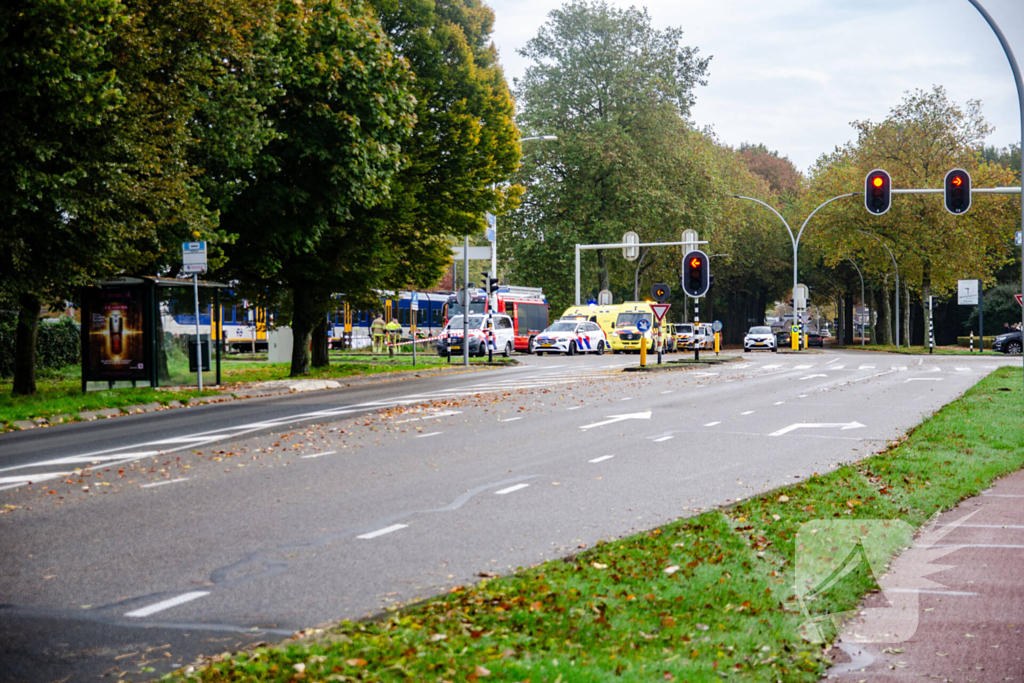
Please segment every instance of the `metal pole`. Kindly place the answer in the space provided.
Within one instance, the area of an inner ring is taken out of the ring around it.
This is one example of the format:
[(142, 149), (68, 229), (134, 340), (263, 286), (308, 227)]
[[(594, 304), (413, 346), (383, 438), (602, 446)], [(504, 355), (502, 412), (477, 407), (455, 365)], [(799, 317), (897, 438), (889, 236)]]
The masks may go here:
[(417, 310), (410, 310), (411, 319), (410, 320), (410, 326), (412, 342), (412, 364), (414, 368), (416, 366), (417, 358), (416, 348), (417, 332), (418, 303), (417, 299)]
[[(496, 241), (497, 237), (496, 218), (495, 219), (495, 241), (491, 242), (491, 266), (490, 277), (498, 279), (497, 268), (497, 262)], [(493, 312), (497, 312), (498, 308), (497, 301), (497, 292), (492, 293), (488, 290), (487, 294), (488, 298), (488, 309)], [(490, 281), (484, 286), (489, 290), (490, 288)]]
[(202, 382), (202, 358), (201, 353), (200, 318), (198, 291), (198, 273), (193, 273), (195, 314), (196, 342), (197, 378), (198, 389), (201, 391), (203, 387)]
[(700, 318), (699, 315), (699, 298), (694, 298), (695, 317), (694, 322), (694, 331), (692, 337), (694, 341), (695, 361), (699, 360), (699, 343), (697, 339), (697, 333), (699, 329)]
[[(1017, 91), (1021, 129), (1021, 149), (1024, 150), (1024, 79), (1008, 42), (996, 22), (980, 3), (978, 0), (968, 0), (980, 13), (995, 33), (1006, 55), (1012, 71)], [(1022, 241), (1021, 250), (1021, 291), (1024, 296), (1024, 241)], [(1021, 230), (1024, 231), (1024, 192), (1022, 192), (1021, 213)], [(1022, 329), (1024, 329), (1024, 306), (1022, 308)]]
[[(861, 289), (862, 295), (861, 299), (862, 307), (862, 311), (866, 308), (865, 299), (865, 291), (864, 280), (861, 272), (856, 264), (852, 259), (848, 258), (848, 259), (854, 266), (857, 271), (861, 281)], [(864, 345), (864, 323), (862, 319), (861, 337), (862, 339), (862, 348)]]
[(934, 296), (929, 296), (928, 307), (929, 305), (929, 354), (934, 354), (934, 329), (933, 304)]
[(580, 306), (580, 255), (581, 253), (580, 244), (575, 244), (575, 305)]
[(984, 336), (983, 313), (983, 280), (979, 279), (979, 352), (984, 354)]
[(471, 297), (468, 286), (469, 282), (469, 260), (468, 256), (469, 242), (468, 235), (464, 239), (464, 277), (463, 334), (463, 358), (464, 366), (469, 366), (469, 360), (468, 320), (471, 302)]

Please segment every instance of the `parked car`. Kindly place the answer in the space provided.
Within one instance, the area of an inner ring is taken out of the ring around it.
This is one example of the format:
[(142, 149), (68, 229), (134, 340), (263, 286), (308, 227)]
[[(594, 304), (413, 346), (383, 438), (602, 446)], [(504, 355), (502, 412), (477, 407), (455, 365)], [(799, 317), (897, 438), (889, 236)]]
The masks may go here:
[[(471, 314), (468, 319), (469, 347), (469, 355), (482, 356), (488, 353), (487, 345), (488, 319), (492, 323), (495, 342), (494, 353), (501, 353), (506, 357), (510, 357), (514, 348), (515, 334), (511, 318), (504, 314)], [(463, 315), (457, 315), (451, 318), (437, 340), (438, 356), (457, 355), (462, 353)]]
[(1022, 345), (1022, 336), (1020, 331), (1014, 329), (1014, 331), (996, 336), (992, 344), (992, 350), (1009, 354), (1021, 354), (1024, 345)]
[(551, 325), (537, 336), (534, 348), (536, 355), (541, 356), (545, 353), (563, 353), (570, 356), (579, 353), (593, 352), (601, 356), (608, 347), (607, 338), (598, 323), (583, 320), (563, 319)]
[(815, 346), (824, 348), (823, 336), (821, 332), (817, 331), (808, 331), (807, 334), (807, 343), (809, 348)]
[(756, 349), (761, 349), (770, 350), (774, 352), (778, 351), (778, 343), (775, 335), (770, 326), (755, 326), (750, 328), (744, 338), (743, 347), (744, 352)]

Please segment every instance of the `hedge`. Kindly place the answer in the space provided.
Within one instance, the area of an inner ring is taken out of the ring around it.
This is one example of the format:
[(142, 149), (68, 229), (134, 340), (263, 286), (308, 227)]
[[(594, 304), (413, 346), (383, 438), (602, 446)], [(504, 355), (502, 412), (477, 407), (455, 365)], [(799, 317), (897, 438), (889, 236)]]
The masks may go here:
[[(73, 319), (65, 316), (54, 322), (48, 322), (53, 319), (44, 319), (40, 321), (37, 340), (37, 369), (59, 368), (71, 365), (77, 365), (80, 361), (80, 348), (81, 344), (79, 326)], [(15, 355), (16, 325), (16, 315), (6, 312), (0, 314), (0, 377), (7, 378), (13, 375)]]
[[(970, 336), (960, 336), (956, 338), (958, 346), (963, 347), (970, 347)], [(986, 335), (984, 339), (984, 348), (988, 349), (992, 349), (992, 344), (996, 335)], [(973, 345), (975, 349), (979, 348), (980, 339), (976, 334), (973, 341)]]

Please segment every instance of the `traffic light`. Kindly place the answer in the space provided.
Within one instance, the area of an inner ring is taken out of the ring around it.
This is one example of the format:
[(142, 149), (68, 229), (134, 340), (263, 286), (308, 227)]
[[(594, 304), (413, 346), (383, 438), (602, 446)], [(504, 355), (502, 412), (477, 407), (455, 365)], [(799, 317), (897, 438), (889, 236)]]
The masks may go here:
[(953, 169), (946, 174), (944, 182), (944, 198), (946, 210), (955, 215), (965, 214), (971, 206), (971, 178), (967, 171), (960, 169)]
[(710, 273), (708, 256), (703, 251), (693, 250), (686, 254), (683, 260), (682, 277), (682, 286), (684, 291), (688, 296), (696, 298), (705, 296), (710, 285)]
[(875, 215), (882, 215), (889, 210), (891, 203), (891, 178), (887, 172), (880, 169), (872, 170), (866, 177), (865, 184), (865, 205), (868, 211)]
[(668, 285), (663, 283), (658, 283), (651, 286), (650, 293), (652, 298), (659, 303), (663, 303), (668, 300), (671, 294), (671, 291)]
[(498, 291), (499, 285), (499, 279), (490, 277), (489, 271), (483, 271), (482, 274), (484, 277), (482, 284), (484, 289), (488, 295)]

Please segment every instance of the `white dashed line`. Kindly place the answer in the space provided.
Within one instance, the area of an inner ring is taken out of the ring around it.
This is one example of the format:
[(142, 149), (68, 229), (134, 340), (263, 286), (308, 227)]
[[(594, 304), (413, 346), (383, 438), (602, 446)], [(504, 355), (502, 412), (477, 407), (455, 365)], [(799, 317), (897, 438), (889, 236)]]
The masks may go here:
[(424, 433), (418, 434), (417, 433), (416, 438), (422, 438), (429, 437), (441, 434), (444, 432), (432, 432), (430, 433)]
[(590, 463), (597, 463), (616, 457), (613, 455), (606, 455), (587, 461)]
[(529, 487), (529, 484), (522, 483), (503, 489), (496, 491), (494, 495), (505, 495), (525, 488)]
[(626, 401), (631, 400), (634, 398), (632, 397), (625, 397), (618, 400), (621, 401)]
[(175, 483), (181, 482), (189, 480), (189, 478), (178, 478), (176, 479), (163, 481), (144, 485), (139, 488), (150, 488)]
[(862, 365), (857, 369), (862, 370), (872, 370), (876, 368), (876, 366), (872, 365)]
[(500, 422), (510, 422), (522, 419), (522, 417), (510, 417), (512, 418), (502, 419), (497, 420)]
[(715, 422), (711, 422), (704, 425), (706, 427), (712, 427), (722, 423), (719, 421), (713, 421)]
[(741, 413), (741, 415), (749, 415), (754, 413), (754, 411), (750, 410), (752, 411), (746, 411)]
[(827, 362), (827, 365), (832, 365), (830, 364), (840, 361), (838, 360), (842, 360), (840, 358), (836, 358), (832, 360)]
[(674, 393), (675, 390), (665, 390), (667, 391), (662, 391), (661, 394), (667, 394)]
[(575, 406), (567, 408), (567, 410), (576, 410), (581, 408), (583, 406)]
[(782, 401), (777, 401), (779, 402), (775, 402), (774, 405), (782, 405), (786, 402)]
[(915, 381), (943, 381), (943, 378), (937, 377), (915, 377), (904, 380), (904, 383)]
[(670, 435), (668, 436), (664, 436), (653, 440), (656, 442), (662, 442), (673, 439), (674, 437)]
[(185, 603), (210, 594), (208, 591), (196, 591), (194, 592), (185, 593), (170, 599), (162, 601), (146, 607), (126, 613), (124, 616), (130, 618), (140, 618), (149, 616), (157, 612), (165, 610)]
[(811, 364), (800, 364), (802, 365), (798, 365), (794, 366), (794, 370), (800, 370), (809, 369), (813, 367), (813, 365)]
[(308, 455), (300, 457), (303, 459), (308, 459), (320, 457), (328, 455), (335, 454), (337, 451), (327, 451), (325, 452), (321, 452)]
[(375, 538), (408, 527), (408, 525), (402, 524), (395, 524), (384, 528), (358, 536), (355, 538), (367, 540)]

